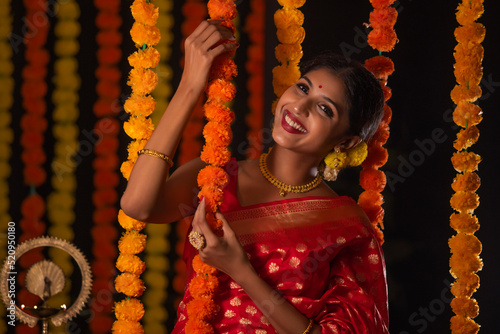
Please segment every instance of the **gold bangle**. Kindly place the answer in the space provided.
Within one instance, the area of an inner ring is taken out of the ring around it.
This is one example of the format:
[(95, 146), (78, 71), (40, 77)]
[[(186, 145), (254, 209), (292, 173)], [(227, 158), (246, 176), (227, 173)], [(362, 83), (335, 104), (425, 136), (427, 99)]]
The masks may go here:
[(142, 149), (137, 152), (138, 156), (139, 155), (143, 154), (152, 156), (160, 158), (167, 162), (168, 163), (170, 169), (173, 165), (173, 161), (166, 155), (156, 151), (147, 149)]
[(307, 327), (303, 333), (304, 334), (309, 334), (312, 329), (313, 325), (313, 320), (311, 319), (309, 319), (309, 323)]

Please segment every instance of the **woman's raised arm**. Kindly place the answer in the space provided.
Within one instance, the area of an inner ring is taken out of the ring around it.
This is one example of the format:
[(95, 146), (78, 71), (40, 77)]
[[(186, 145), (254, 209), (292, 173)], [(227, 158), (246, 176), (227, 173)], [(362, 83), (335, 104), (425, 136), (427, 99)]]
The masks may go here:
[[(210, 68), (214, 59), (222, 53), (237, 47), (234, 43), (215, 45), (222, 40), (234, 40), (232, 33), (227, 29), (219, 25), (217, 21), (203, 21), (185, 41), (185, 62), (184, 71), (179, 85), (157, 127), (144, 148), (157, 151), (170, 157), (174, 156), (179, 140), (193, 109), (205, 88)], [(199, 158), (181, 167), (167, 180), (169, 165), (163, 160), (153, 156), (143, 154), (137, 159), (131, 174), (125, 191), (121, 199), (121, 206), (125, 213), (131, 217), (146, 222), (164, 223), (176, 221), (186, 215), (189, 207), (193, 207), (196, 193), (196, 173), (205, 165)]]

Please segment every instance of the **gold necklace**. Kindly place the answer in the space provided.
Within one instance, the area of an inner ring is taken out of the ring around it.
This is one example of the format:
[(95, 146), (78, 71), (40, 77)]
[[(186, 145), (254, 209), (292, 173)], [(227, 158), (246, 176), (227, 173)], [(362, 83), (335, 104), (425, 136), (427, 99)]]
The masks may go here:
[(263, 176), (272, 184), (277, 187), (280, 191), (280, 196), (284, 197), (288, 192), (297, 193), (304, 193), (314, 189), (319, 186), (322, 180), (320, 173), (317, 174), (314, 180), (304, 185), (297, 186), (293, 185), (289, 185), (282, 182), (277, 179), (269, 170), (267, 166), (267, 153), (262, 153), (260, 157), (259, 164), (260, 170)]

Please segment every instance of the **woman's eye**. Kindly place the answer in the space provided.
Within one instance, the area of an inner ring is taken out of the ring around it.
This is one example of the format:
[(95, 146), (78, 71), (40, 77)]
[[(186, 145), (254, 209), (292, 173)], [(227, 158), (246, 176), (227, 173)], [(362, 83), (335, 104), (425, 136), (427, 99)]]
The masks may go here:
[(297, 87), (303, 92), (307, 94), (308, 92), (308, 87), (305, 85), (300, 83), (296, 85), (298, 86)]
[(329, 107), (325, 105), (320, 105), (320, 108), (327, 116), (331, 118), (334, 114), (333, 115), (333, 110)]

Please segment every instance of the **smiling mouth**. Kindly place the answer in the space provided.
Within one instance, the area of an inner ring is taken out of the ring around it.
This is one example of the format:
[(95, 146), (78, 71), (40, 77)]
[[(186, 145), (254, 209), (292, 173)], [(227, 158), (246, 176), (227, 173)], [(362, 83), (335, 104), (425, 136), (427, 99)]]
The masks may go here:
[(286, 112), (284, 116), (284, 119), (286, 123), (296, 130), (301, 132), (303, 133), (307, 133), (307, 130), (300, 124), (292, 120), (288, 113)]

